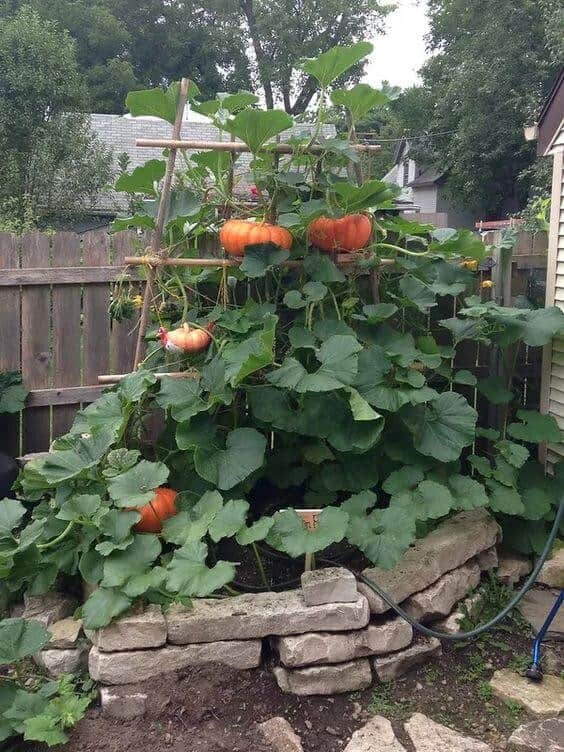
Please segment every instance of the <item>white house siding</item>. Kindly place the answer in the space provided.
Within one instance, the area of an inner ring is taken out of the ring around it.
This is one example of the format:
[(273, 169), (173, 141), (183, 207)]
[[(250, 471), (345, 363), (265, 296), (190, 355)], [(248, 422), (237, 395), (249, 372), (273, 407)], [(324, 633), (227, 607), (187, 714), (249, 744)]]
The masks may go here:
[[(547, 283), (546, 306), (556, 305), (564, 311), (564, 122), (551, 150), (554, 160), (547, 274)], [(543, 361), (543, 379), (541, 395), (541, 410), (554, 416), (561, 429), (564, 430), (564, 336), (555, 338), (545, 349)], [(546, 455), (549, 465), (564, 458), (564, 442), (557, 445), (548, 445)]]

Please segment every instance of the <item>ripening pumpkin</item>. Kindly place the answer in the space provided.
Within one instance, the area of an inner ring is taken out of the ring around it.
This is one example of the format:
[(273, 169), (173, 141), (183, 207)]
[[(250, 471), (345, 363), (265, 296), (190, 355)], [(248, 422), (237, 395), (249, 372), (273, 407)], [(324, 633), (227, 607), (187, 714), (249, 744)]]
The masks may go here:
[(288, 230), (282, 227), (264, 222), (259, 223), (248, 220), (233, 219), (227, 221), (222, 227), (219, 234), (220, 242), (229, 255), (240, 257), (244, 255), (245, 247), (249, 245), (271, 243), (289, 251), (292, 244), (292, 235)]
[(308, 230), (308, 238), (311, 244), (322, 250), (335, 252), (339, 251), (350, 252), (358, 251), (366, 246), (372, 233), (372, 223), (369, 217), (364, 214), (350, 214), (341, 218), (319, 217), (310, 224)]
[(159, 332), (159, 336), (162, 344), (165, 349), (175, 352), (194, 353), (200, 352), (206, 349), (209, 345), (211, 341), (211, 337), (210, 333), (214, 327), (214, 322), (209, 322), (205, 329), (193, 327), (186, 323), (183, 323), (182, 327), (176, 329), (169, 332), (164, 327), (160, 327)]
[(176, 503), (177, 491), (167, 487), (160, 487), (156, 489), (154, 498), (147, 504), (143, 506), (134, 508), (141, 513), (141, 518), (139, 522), (135, 524), (134, 528), (137, 532), (146, 533), (159, 533), (162, 531), (163, 521), (177, 514)]

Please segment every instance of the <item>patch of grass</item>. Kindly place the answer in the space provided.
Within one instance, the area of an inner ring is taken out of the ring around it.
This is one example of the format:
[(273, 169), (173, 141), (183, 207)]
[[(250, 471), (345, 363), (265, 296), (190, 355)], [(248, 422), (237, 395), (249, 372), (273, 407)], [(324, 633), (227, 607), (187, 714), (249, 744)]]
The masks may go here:
[(521, 722), (524, 712), (524, 708), (518, 703), (514, 701), (509, 700), (504, 702), (504, 707), (506, 714), (508, 718), (508, 722), (513, 725), (517, 725)]
[(531, 655), (524, 653), (518, 653), (513, 656), (508, 664), (508, 668), (515, 672), (520, 674), (524, 673), (530, 664), (531, 660)]
[(434, 665), (430, 665), (424, 669), (424, 677), (426, 682), (433, 684), (437, 683), (440, 677), (441, 673), (438, 667)]
[(477, 693), (480, 698), (486, 702), (492, 699), (493, 695), (493, 691), (488, 681), (481, 681), (478, 687)]
[(414, 710), (414, 703), (410, 700), (404, 698), (397, 700), (393, 698), (393, 685), (390, 683), (380, 685), (376, 688), (367, 707), (368, 712), (374, 715), (382, 715), (391, 720), (402, 720), (407, 718)]
[[(513, 588), (503, 583), (491, 573), (478, 591), (480, 596), (468, 609), (463, 603), (462, 608), (463, 617), (460, 623), (463, 630), (468, 631), (477, 627), (495, 617), (509, 602), (514, 594)], [(525, 621), (518, 610), (514, 609), (498, 628), (510, 632), (516, 629), (522, 631), (528, 628)]]
[(484, 658), (480, 652), (471, 652), (467, 658), (467, 670), (462, 670), (460, 676), (463, 680), (471, 682), (481, 681), (488, 670), (488, 667)]

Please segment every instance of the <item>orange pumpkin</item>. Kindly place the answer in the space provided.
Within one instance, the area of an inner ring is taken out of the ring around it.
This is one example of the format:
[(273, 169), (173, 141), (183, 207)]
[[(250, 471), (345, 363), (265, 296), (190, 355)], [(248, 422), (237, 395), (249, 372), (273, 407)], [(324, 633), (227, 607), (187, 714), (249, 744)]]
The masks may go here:
[(147, 504), (143, 506), (134, 508), (141, 513), (141, 518), (139, 522), (135, 524), (134, 528), (137, 532), (146, 533), (159, 533), (162, 531), (163, 521), (177, 514), (175, 502), (178, 494), (175, 490), (167, 487), (161, 487), (156, 489), (154, 498)]
[(352, 252), (360, 250), (366, 246), (372, 233), (372, 223), (369, 217), (363, 214), (350, 214), (341, 218), (319, 217), (310, 224), (308, 230), (308, 238), (311, 244), (325, 251), (336, 251)]
[(245, 248), (250, 245), (271, 243), (289, 251), (292, 244), (292, 235), (288, 230), (282, 227), (264, 222), (259, 223), (248, 220), (233, 219), (227, 221), (220, 230), (219, 239), (228, 254), (239, 257), (244, 256)]
[(210, 333), (214, 327), (214, 322), (209, 322), (206, 329), (191, 327), (186, 322), (179, 328), (169, 332), (163, 326), (159, 330), (159, 336), (162, 344), (165, 349), (176, 352), (195, 353), (205, 350), (209, 345), (211, 341), (211, 337)]

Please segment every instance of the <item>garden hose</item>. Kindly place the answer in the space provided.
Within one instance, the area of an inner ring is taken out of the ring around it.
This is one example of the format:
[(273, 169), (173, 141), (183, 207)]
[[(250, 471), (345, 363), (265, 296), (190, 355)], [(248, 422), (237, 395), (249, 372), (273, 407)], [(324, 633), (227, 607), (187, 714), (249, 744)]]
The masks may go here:
[(415, 620), (383, 590), (369, 578), (361, 573), (357, 573), (358, 578), (385, 601), (398, 615), (411, 624), (414, 629), (427, 636), (450, 641), (459, 641), (474, 638), (495, 626), (507, 616), (518, 604), (537, 579), (539, 573), (551, 550), (558, 532), (561, 521), (564, 515), (564, 496), (562, 496), (556, 517), (545, 546), (531, 574), (520, 589), (506, 606), (494, 617), (487, 622), (469, 631), (452, 634), (447, 634), (427, 627)]

